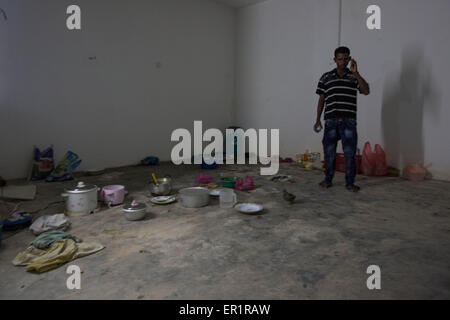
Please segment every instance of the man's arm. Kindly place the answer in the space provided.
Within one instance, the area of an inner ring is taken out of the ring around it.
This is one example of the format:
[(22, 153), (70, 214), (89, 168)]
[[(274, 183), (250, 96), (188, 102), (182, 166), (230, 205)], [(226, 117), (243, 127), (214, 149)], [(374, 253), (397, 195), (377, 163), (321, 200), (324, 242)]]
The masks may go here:
[(370, 93), (370, 89), (368, 84), (361, 76), (358, 72), (354, 74), (358, 82), (360, 89), (361, 93), (365, 95), (369, 95)]
[(351, 65), (350, 69), (351, 71), (355, 76), (358, 82), (358, 84), (360, 88), (360, 92), (365, 95), (369, 95), (370, 93), (370, 89), (368, 84), (360, 74), (359, 74), (356, 61), (353, 58), (351, 61)]
[(321, 117), (323, 112), (325, 99), (325, 95), (324, 94), (320, 94), (317, 109), (317, 114), (316, 125), (319, 124), (321, 125)]

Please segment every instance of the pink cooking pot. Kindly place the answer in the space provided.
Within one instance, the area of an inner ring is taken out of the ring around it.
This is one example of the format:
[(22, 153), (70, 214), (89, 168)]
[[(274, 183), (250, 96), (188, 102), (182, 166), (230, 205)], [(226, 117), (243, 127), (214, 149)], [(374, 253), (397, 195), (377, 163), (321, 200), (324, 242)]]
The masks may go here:
[(125, 187), (121, 185), (109, 185), (111, 186), (106, 186), (102, 188), (101, 194), (101, 198), (104, 202), (106, 204), (110, 206), (113, 205), (118, 205), (123, 203), (124, 201), (126, 190), (125, 192)]

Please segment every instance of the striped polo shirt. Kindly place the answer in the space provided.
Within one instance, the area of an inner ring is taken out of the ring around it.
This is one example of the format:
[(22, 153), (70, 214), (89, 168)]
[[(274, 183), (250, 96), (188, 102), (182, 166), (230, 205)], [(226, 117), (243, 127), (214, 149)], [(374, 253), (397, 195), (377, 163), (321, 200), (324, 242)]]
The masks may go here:
[(339, 117), (353, 118), (356, 119), (357, 113), (357, 94), (360, 89), (357, 79), (347, 67), (346, 72), (343, 77), (339, 77), (336, 67), (335, 69), (324, 74), (319, 81), (316, 93), (320, 95), (325, 94), (325, 111), (324, 120)]

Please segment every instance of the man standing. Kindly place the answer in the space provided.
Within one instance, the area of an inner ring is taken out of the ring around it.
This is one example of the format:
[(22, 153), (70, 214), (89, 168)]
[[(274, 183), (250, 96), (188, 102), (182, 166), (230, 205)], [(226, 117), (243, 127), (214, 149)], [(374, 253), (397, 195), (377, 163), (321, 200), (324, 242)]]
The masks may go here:
[[(337, 67), (333, 70), (324, 74), (319, 81), (316, 93), (319, 95), (319, 99), (317, 111), (317, 119), (314, 128), (317, 133), (322, 129), (321, 116), (325, 106), (325, 129), (322, 143), (323, 143), (325, 163), (325, 180), (320, 183), (320, 187), (327, 188), (332, 187), (332, 182), (335, 172), (336, 149), (338, 140), (341, 140), (345, 157), (346, 177), (346, 187), (349, 191), (356, 192), (361, 189), (354, 184), (356, 173), (355, 159), (357, 146), (357, 95), (358, 91), (362, 94), (369, 95), (370, 91), (369, 86), (365, 80), (359, 74), (356, 61), (350, 57), (350, 50), (346, 47), (340, 47), (335, 50), (335, 55), (334, 60)], [(346, 68), (351, 61), (350, 69)]]

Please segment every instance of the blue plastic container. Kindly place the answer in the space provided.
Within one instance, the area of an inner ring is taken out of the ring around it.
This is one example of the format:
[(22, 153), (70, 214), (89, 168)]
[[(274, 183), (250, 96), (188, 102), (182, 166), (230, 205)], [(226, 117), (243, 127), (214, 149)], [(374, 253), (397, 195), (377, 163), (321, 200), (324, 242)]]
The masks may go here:
[(210, 169), (215, 169), (217, 168), (217, 164), (218, 163), (214, 162), (211, 164), (207, 164), (203, 159), (202, 164), (202, 169), (207, 169), (212, 170)]

